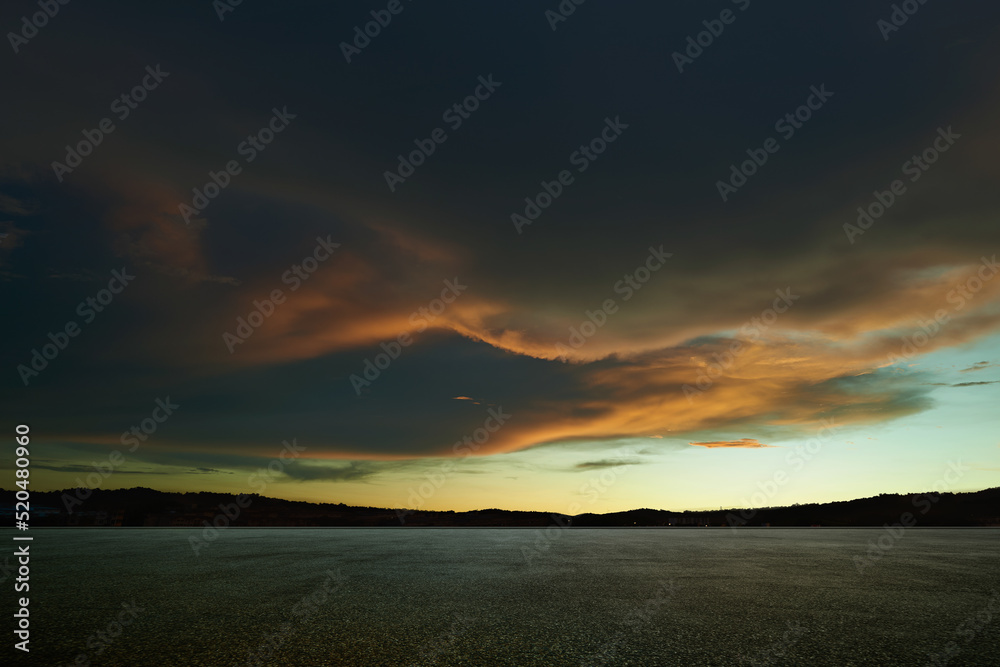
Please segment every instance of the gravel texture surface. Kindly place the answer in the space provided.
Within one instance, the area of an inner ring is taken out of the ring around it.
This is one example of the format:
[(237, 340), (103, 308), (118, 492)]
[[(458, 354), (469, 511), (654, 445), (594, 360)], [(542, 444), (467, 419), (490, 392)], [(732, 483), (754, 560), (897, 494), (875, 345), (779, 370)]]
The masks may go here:
[(1000, 665), (1000, 530), (939, 528), (909, 528), (861, 572), (854, 559), (887, 533), (881, 529), (430, 529), (227, 529), (196, 556), (187, 539), (201, 532), (191, 529), (35, 529), (31, 551), (31, 655), (4, 649), (13, 659), (4, 664), (125, 666), (204, 665), (653, 665), (927, 665), (936, 654), (949, 665)]

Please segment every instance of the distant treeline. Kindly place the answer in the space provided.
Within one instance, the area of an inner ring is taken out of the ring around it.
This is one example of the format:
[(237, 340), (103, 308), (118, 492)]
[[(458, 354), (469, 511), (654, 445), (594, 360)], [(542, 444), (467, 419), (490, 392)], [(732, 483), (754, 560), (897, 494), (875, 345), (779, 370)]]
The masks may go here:
[[(1000, 526), (1000, 487), (969, 493), (886, 494), (848, 501), (755, 509), (744, 508), (681, 512), (653, 509), (639, 509), (613, 513), (570, 516), (556, 513), (489, 509), (461, 512), (378, 508), (290, 501), (251, 494), (193, 493), (171, 493), (141, 487), (121, 490), (81, 489), (31, 493), (31, 526), (202, 526), (225, 520), (232, 526), (378, 526), (416, 527), (439, 526), (544, 527), (550, 525), (585, 527), (810, 526), (844, 527), (895, 524), (926, 526)], [(15, 501), (13, 489), (0, 491), (0, 514), (13, 514)]]

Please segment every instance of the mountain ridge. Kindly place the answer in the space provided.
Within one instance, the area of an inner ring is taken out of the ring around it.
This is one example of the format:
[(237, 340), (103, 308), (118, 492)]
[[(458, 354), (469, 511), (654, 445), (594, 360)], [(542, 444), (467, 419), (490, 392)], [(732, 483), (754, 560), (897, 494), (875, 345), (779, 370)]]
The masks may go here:
[[(537, 511), (502, 510), (495, 508), (463, 511), (351, 506), (340, 503), (316, 503), (278, 499), (254, 494), (237, 494), (206, 492), (165, 492), (143, 487), (110, 490), (70, 489), (31, 493), (30, 501), (34, 507), (30, 520), (31, 526), (198, 526), (211, 525), (292, 527), (379, 526), (420, 527), (443, 526), (490, 527), (543, 527), (552, 525), (582, 527), (806, 526), (849, 527), (894, 525), (939, 526), (1000, 526), (1000, 486), (973, 492), (951, 493), (884, 494), (851, 500), (758, 508), (734, 508), (705, 511), (675, 511), (647, 508), (605, 513), (566, 514)], [(14, 514), (15, 490), (0, 490), (0, 514)]]

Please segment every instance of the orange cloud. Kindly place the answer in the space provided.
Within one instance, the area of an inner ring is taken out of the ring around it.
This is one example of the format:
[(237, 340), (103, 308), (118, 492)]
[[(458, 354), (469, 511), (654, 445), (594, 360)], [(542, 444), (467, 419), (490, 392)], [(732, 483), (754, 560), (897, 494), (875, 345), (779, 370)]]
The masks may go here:
[[(654, 337), (639, 346), (611, 328), (600, 332), (606, 356), (599, 362), (581, 359), (557, 369), (571, 375), (579, 391), (564, 397), (541, 397), (494, 436), (477, 454), (513, 451), (549, 442), (675, 435), (732, 427), (750, 422), (804, 433), (817, 428), (823, 417), (835, 413), (840, 424), (881, 422), (926, 408), (926, 401), (905, 382), (892, 383), (876, 372), (893, 364), (894, 356), (907, 353), (906, 342), (919, 330), (914, 313), (926, 321), (945, 308), (950, 319), (912, 353), (913, 358), (942, 347), (960, 344), (992, 332), (1000, 326), (1000, 280), (988, 280), (957, 309), (947, 300), (978, 268), (978, 264), (924, 271), (900, 270), (895, 292), (865, 297), (867, 308), (852, 304), (844, 321), (833, 320), (826, 309), (807, 311), (805, 296), (770, 327), (741, 331), (739, 322), (725, 326), (736, 334), (717, 336), (718, 323), (690, 322), (684, 332), (699, 334), (692, 342), (674, 341), (675, 332), (660, 333), (670, 344), (648, 351)], [(379, 270), (365, 258), (348, 250), (329, 259), (234, 355), (240, 364), (272, 363), (310, 357), (392, 341), (402, 332), (415, 334), (410, 316), (440, 290), (442, 270), (411, 268), (414, 278), (405, 296), (389, 290), (378, 278)], [(547, 358), (525, 332), (504, 330), (496, 323), (513, 317), (514, 306), (485, 298), (471, 287), (431, 323), (430, 328), (451, 331), (513, 353)], [(886, 305), (895, 298), (910, 304), (905, 312)], [(246, 287), (245, 302), (268, 291)], [(233, 329), (232, 312), (218, 330)], [(554, 354), (555, 338), (543, 346)], [(534, 341), (552, 334), (537, 330)], [(764, 447), (768, 445), (729, 445), (716, 446)]]
[[(847, 387), (840, 380), (866, 377), (892, 364), (919, 326), (943, 309), (949, 318), (910, 357), (975, 340), (1000, 328), (1000, 278), (976, 282), (977, 292), (955, 297), (980, 267), (977, 257), (958, 258), (952, 250), (933, 249), (839, 256), (834, 253), (775, 266), (762, 265), (752, 281), (743, 281), (726, 270), (708, 279), (688, 271), (655, 277), (636, 299), (625, 304), (558, 369), (572, 375), (579, 392), (563, 398), (544, 397), (490, 439), (478, 454), (517, 450), (547, 442), (691, 433), (749, 422), (800, 429), (814, 428), (823, 414), (834, 412), (846, 423), (884, 420), (921, 409), (919, 400), (900, 400), (900, 389), (877, 383)], [(561, 305), (552, 297), (504, 296), (496, 283), (476, 282), (478, 268), (471, 251), (379, 221), (361, 225), (375, 232), (368, 246), (345, 244), (293, 293), (279, 275), (261, 275), (227, 293), (198, 319), (189, 341), (198, 353), (184, 356), (193, 363), (221, 367), (279, 363), (314, 358), (346, 350), (372, 348), (406, 333), (421, 340), (413, 315), (439, 295), (443, 280), (458, 276), (470, 287), (433, 320), (417, 317), (429, 329), (455, 333), (513, 354), (554, 361), (563, 353), (555, 345), (568, 342), (569, 328), (584, 321), (583, 311)], [(118, 234), (121, 253), (196, 281), (229, 279), (213, 277), (201, 247), (199, 226), (179, 223), (175, 205), (182, 199), (165, 187), (131, 186), (107, 217), (108, 226)], [(277, 288), (288, 298), (231, 356), (220, 336)], [(799, 299), (767, 326), (752, 323), (775, 301), (774, 289), (791, 283)], [(767, 447), (748, 440), (693, 444), (697, 446)], [(330, 442), (336, 456), (378, 457), (343, 450)], [(595, 295), (591, 309), (612, 293)]]
[(699, 446), (709, 448), (757, 448), (774, 447), (774, 446), (761, 443), (757, 439), (744, 438), (739, 440), (700, 442), (689, 442), (690, 445)]
[(112, 189), (114, 201), (105, 217), (105, 224), (114, 236), (113, 246), (116, 253), (131, 260), (135, 264), (151, 267), (164, 274), (180, 277), (193, 282), (209, 281), (236, 284), (236, 279), (211, 275), (201, 242), (204, 223), (199, 221), (186, 226), (178, 214), (177, 205), (184, 198), (167, 186), (146, 182), (118, 182)]

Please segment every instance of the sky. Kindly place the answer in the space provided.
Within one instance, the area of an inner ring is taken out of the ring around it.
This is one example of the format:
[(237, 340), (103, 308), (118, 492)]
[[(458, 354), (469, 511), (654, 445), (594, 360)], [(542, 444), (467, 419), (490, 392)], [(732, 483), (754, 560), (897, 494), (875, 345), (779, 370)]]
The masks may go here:
[[(910, 15), (886, 2), (504, 2), (70, 3), (39, 19), (37, 4), (17, 0), (2, 9), (4, 105), (0, 106), (0, 309), (5, 323), (0, 391), (4, 432), (31, 427), (31, 489), (150, 487), (166, 491), (215, 491), (383, 507), (444, 510), (499, 508), (569, 513), (784, 505), (930, 490), (971, 491), (1000, 485), (1000, 341), (998, 93), (1000, 7), (988, 2), (912, 3)], [(6, 455), (2, 474), (13, 483), (14, 455)]]

